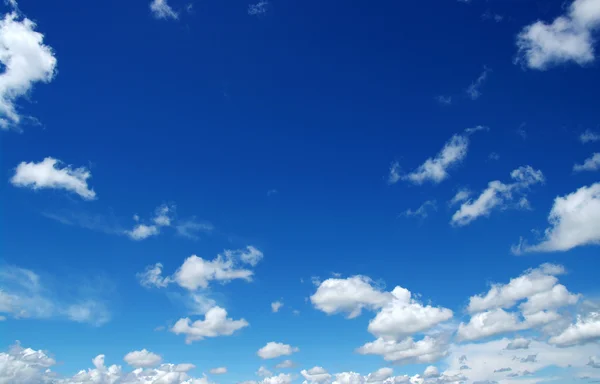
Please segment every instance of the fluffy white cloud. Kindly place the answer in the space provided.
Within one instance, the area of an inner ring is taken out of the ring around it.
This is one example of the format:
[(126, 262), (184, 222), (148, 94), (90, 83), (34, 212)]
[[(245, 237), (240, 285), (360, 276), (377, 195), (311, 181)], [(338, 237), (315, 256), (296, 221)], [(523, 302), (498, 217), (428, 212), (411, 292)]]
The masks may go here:
[(161, 363), (162, 359), (160, 356), (145, 349), (138, 351), (132, 351), (125, 355), (124, 361), (131, 366), (137, 368), (148, 368), (153, 367)]
[(96, 198), (96, 193), (88, 186), (87, 181), (91, 176), (90, 171), (84, 167), (74, 169), (70, 166), (63, 166), (60, 161), (51, 157), (47, 157), (42, 161), (37, 163), (33, 162), (21, 162), (16, 168), (14, 176), (10, 180), (13, 186), (30, 188), (35, 190), (40, 189), (61, 189), (78, 194), (81, 197), (86, 200), (92, 200)]
[(171, 6), (167, 2), (167, 0), (153, 0), (150, 4), (150, 9), (154, 17), (158, 19), (178, 19), (178, 13), (173, 10)]
[(218, 306), (212, 308), (206, 312), (204, 320), (198, 320), (193, 322), (188, 318), (180, 318), (170, 330), (177, 335), (182, 334), (186, 335), (186, 343), (190, 343), (210, 337), (226, 336), (230, 336), (236, 331), (248, 326), (249, 324), (245, 319), (235, 320), (228, 318), (226, 310)]
[(247, 264), (251, 266), (255, 266), (262, 260), (264, 256), (262, 252), (251, 244), (244, 249), (232, 250), (224, 250), (224, 256), (228, 259), (238, 259)]
[(263, 359), (271, 359), (283, 356), (287, 356), (299, 351), (299, 348), (286, 344), (275, 342), (268, 342), (265, 346), (261, 348), (257, 351), (257, 355)]
[(280, 308), (284, 305), (283, 303), (279, 301), (276, 301), (271, 303), (271, 308), (274, 313), (278, 312)]
[(385, 340), (397, 340), (413, 334), (424, 331), (442, 322), (450, 319), (453, 315), (452, 311), (448, 309), (439, 307), (433, 307), (429, 305), (423, 305), (411, 297), (411, 292), (404, 288), (396, 286), (392, 292), (393, 299), (387, 304), (377, 313), (376, 317), (369, 322), (368, 330), (374, 335)]
[[(452, 217), (451, 225), (463, 226), (468, 224), (480, 217), (489, 215), (495, 208), (508, 208), (510, 203), (517, 197), (525, 197), (524, 192), (532, 185), (544, 182), (544, 177), (541, 171), (536, 170), (529, 166), (523, 166), (512, 171), (511, 176), (513, 183), (506, 184), (497, 180), (489, 182), (488, 186), (477, 199), (464, 202)], [(522, 204), (517, 204), (516, 207), (522, 207)]]
[(345, 279), (333, 278), (328, 279), (320, 283), (316, 292), (310, 298), (313, 305), (318, 309), (328, 314), (340, 313), (348, 313), (348, 318), (354, 318), (361, 314), (362, 309), (377, 309), (382, 307), (392, 299), (392, 294), (376, 289), (372, 285), (372, 281), (368, 277), (357, 275)]
[(311, 383), (320, 384), (329, 383), (331, 380), (331, 375), (322, 367), (316, 366), (308, 370), (301, 370), (301, 374), (305, 379), (304, 383)]
[(387, 380), (393, 376), (393, 369), (388, 367), (383, 367), (374, 372), (371, 373), (366, 376), (366, 382), (369, 383), (381, 383)]
[(273, 376), (273, 373), (265, 367), (261, 365), (256, 373), (257, 376), (264, 377), (269, 377)]
[(126, 233), (131, 239), (136, 240), (142, 240), (159, 234), (159, 230), (157, 226), (152, 225), (138, 224), (130, 231), (126, 231)]
[(210, 369), (209, 373), (212, 374), (216, 375), (225, 374), (227, 373), (227, 368), (225, 367), (215, 367), (217, 368)]
[(538, 21), (525, 27), (517, 36), (518, 60), (533, 69), (543, 70), (553, 66), (573, 61), (580, 65), (591, 63), (595, 58), (593, 45), (595, 41), (592, 34), (600, 25), (600, 5), (597, 0), (575, 0), (570, 6), (566, 14), (556, 18), (551, 24), (547, 24), (542, 21)]
[(219, 254), (215, 259), (209, 261), (195, 255), (192, 255), (186, 259), (179, 269), (174, 274), (173, 279), (181, 286), (190, 290), (195, 290), (199, 288), (207, 288), (210, 281), (230, 281), (236, 279), (242, 279), (248, 281), (252, 279), (253, 271), (241, 268), (236, 268), (235, 261), (230, 258), (225, 258)]
[(437, 204), (435, 200), (428, 200), (423, 203), (420, 207), (415, 210), (407, 209), (403, 214), (407, 217), (418, 217), (423, 219), (429, 216), (429, 212), (431, 210), (435, 211), (437, 208)]
[(426, 378), (430, 378), (439, 377), (440, 375), (438, 368), (434, 366), (429, 366), (425, 369), (424, 373), (424, 377)]
[(527, 271), (519, 277), (511, 279), (508, 284), (493, 284), (489, 291), (484, 295), (476, 295), (471, 297), (467, 309), (470, 313), (474, 313), (496, 308), (509, 308), (515, 305), (519, 301), (539, 293), (546, 292), (550, 290), (557, 284), (558, 280), (556, 276), (565, 273), (564, 269), (561, 265), (547, 264), (542, 264), (539, 268), (531, 269)]
[(588, 129), (589, 130), (584, 131), (579, 137), (580, 141), (585, 144), (586, 143), (600, 141), (600, 133), (592, 131)]
[(484, 69), (480, 76), (468, 87), (466, 93), (467, 91), (468, 96), (473, 100), (477, 100), (481, 95), (481, 88), (485, 82), (488, 76), (491, 71), (491, 69), (487, 67), (484, 67)]
[(550, 226), (545, 232), (544, 239), (536, 245), (529, 245), (522, 238), (520, 243), (512, 248), (513, 252), (517, 254), (524, 252), (541, 252), (566, 251), (579, 246), (600, 244), (600, 226), (596, 224), (600, 222), (600, 183), (596, 183), (589, 186), (585, 186), (565, 196), (555, 198), (554, 203), (548, 218)]
[(28, 18), (21, 18), (17, 10), (5, 15), (0, 22), (0, 61), (3, 71), (0, 75), (0, 129), (7, 129), (20, 123), (21, 117), (16, 109), (15, 100), (29, 93), (35, 83), (42, 82), (48, 83), (53, 79), (57, 61), (51, 48), (44, 44), (44, 35), (35, 30), (36, 24)]
[(576, 323), (572, 324), (561, 333), (549, 339), (549, 343), (555, 345), (562, 347), (566, 347), (588, 343), (600, 340), (600, 312), (592, 312), (584, 316), (578, 316)]
[(424, 338), (418, 341), (414, 341), (413, 338), (409, 337), (399, 342), (392, 340), (386, 340), (379, 338), (372, 342), (368, 342), (356, 350), (359, 353), (365, 355), (380, 355), (387, 361), (393, 362), (397, 364), (413, 364), (432, 363), (444, 357), (447, 353), (448, 343), (444, 338), (438, 337), (425, 336)]
[(18, 343), (10, 348), (7, 352), (0, 353), (0, 384), (20, 384), (41, 383), (48, 382), (46, 370), (55, 364), (55, 360), (51, 358), (44, 352), (40, 350), (37, 351), (29, 348), (24, 348)]
[(585, 160), (583, 164), (575, 164), (573, 168), (573, 171), (577, 172), (586, 171), (596, 171), (600, 169), (600, 153), (594, 153), (593, 155)]

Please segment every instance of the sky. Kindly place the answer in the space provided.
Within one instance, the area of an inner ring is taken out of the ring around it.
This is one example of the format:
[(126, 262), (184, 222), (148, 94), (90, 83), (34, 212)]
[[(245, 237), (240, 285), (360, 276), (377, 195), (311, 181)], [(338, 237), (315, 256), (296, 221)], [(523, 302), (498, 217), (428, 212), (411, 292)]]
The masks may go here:
[(600, 381), (600, 180), (600, 122), (598, 109), (600, 0), (447, 0), (431, 2), (314, 1), (108, 0), (102, 2), (7, 0), (0, 8), (0, 217), (0, 384), (398, 384), (591, 383)]

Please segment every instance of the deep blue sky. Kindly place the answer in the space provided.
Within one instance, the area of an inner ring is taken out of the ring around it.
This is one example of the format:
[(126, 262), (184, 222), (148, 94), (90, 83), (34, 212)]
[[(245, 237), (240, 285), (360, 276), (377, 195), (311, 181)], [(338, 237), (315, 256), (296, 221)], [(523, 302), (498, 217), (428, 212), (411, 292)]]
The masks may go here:
[[(562, 1), (447, 1), (425, 2), (271, 1), (265, 14), (248, 16), (246, 1), (196, 1), (188, 13), (186, 1), (168, 1), (180, 14), (177, 20), (157, 20), (150, 12), (148, 0), (87, 2), (75, 1), (47, 2), (23, 0), (18, 4), (22, 14), (34, 21), (57, 60), (57, 72), (50, 84), (36, 83), (29, 95), (16, 101), (21, 114), (34, 117), (41, 123), (0, 132), (2, 184), (1, 268), (16, 266), (37, 273), (58, 301), (91, 295), (104, 301), (112, 319), (101, 327), (57, 317), (14, 319), (9, 312), (0, 324), (0, 344), (4, 350), (18, 339), (23, 346), (50, 351), (61, 364), (52, 369), (68, 376), (92, 365), (89, 360), (102, 352), (109, 363), (121, 364), (125, 353), (145, 348), (162, 355), (165, 361), (194, 363), (196, 377), (216, 366), (228, 366), (227, 376), (210, 378), (222, 383), (254, 379), (259, 365), (274, 366), (256, 356), (256, 350), (273, 340), (301, 348), (291, 357), (301, 370), (323, 365), (330, 373), (353, 371), (365, 374), (388, 365), (380, 356), (360, 356), (353, 350), (374, 338), (367, 331), (370, 312), (352, 320), (320, 312), (306, 299), (316, 292), (311, 277), (364, 275), (384, 284), (387, 291), (399, 285), (421, 295), (421, 302), (453, 309), (455, 323), (470, 319), (464, 310), (470, 296), (485, 292), (491, 282), (504, 283), (545, 262), (561, 264), (570, 272), (559, 279), (569, 290), (593, 299), (600, 294), (597, 277), (600, 266), (597, 246), (584, 246), (561, 252), (514, 255), (509, 249), (522, 237), (534, 239), (531, 229), (545, 230), (554, 199), (598, 181), (598, 173), (571, 171), (600, 148), (598, 142), (581, 144), (579, 134), (599, 127), (597, 91), (600, 77), (597, 64), (564, 63), (542, 71), (515, 64), (517, 33), (538, 19), (549, 22), (565, 12)], [(264, 253), (251, 283), (237, 280), (211, 286), (211, 295), (234, 319), (245, 318), (251, 325), (230, 336), (210, 338), (185, 345), (183, 336), (153, 329), (190, 315), (181, 299), (187, 293), (178, 287), (145, 290), (135, 275), (159, 261), (169, 276), (192, 254), (210, 260), (225, 249), (238, 249), (253, 245)], [(463, 227), (449, 225), (456, 207), (447, 204), (460, 188), (472, 189), (475, 199), (493, 179), (509, 184), (511, 171), (525, 164), (544, 172), (545, 184), (532, 186), (528, 196), (532, 210), (499, 209)], [(65, 190), (16, 188), (9, 182), (19, 162), (39, 162), (50, 156), (74, 167), (86, 166), (93, 176), (87, 181), (99, 198), (89, 202)], [(471, 135), (467, 158), (449, 169), (449, 177), (438, 184), (387, 183), (390, 165), (396, 160), (405, 174), (437, 154), (451, 137), (479, 124), (490, 129)], [(113, 233), (134, 227), (133, 214), (149, 221), (156, 207), (166, 203), (176, 204), (176, 218), (210, 222), (215, 229), (194, 240), (177, 236), (171, 227), (141, 242)], [(61, 223), (47, 216), (96, 218), (106, 231)], [(429, 200), (437, 200), (437, 209), (423, 219), (402, 215)], [(476, 100), (469, 98), (466, 90), (486, 69), (490, 69)], [(395, 367), (396, 374), (421, 374), (428, 363)], [(270, 302), (283, 300), (281, 312), (271, 313)], [(486, 12), (503, 16), (499, 22), (481, 17)], [(437, 96), (451, 96), (450, 106), (436, 101)]]

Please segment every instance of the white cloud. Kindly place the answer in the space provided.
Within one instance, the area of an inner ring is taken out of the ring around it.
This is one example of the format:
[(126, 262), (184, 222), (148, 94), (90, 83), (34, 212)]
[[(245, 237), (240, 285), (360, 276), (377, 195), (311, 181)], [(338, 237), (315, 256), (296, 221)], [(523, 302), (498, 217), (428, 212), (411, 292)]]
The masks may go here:
[(404, 288), (397, 286), (392, 292), (393, 299), (380, 310), (375, 317), (369, 322), (368, 331), (377, 337), (387, 340), (398, 340), (415, 333), (422, 332), (440, 323), (450, 319), (453, 315), (452, 311), (448, 309), (439, 307), (425, 306), (420, 303), (411, 297), (411, 292)]
[(295, 366), (294, 362), (291, 360), (285, 360), (275, 366), (276, 370), (277, 369), (291, 368)]
[(211, 223), (205, 222), (198, 222), (193, 219), (182, 221), (177, 223), (174, 227), (178, 235), (184, 237), (194, 240), (196, 240), (199, 238), (198, 233), (209, 233), (213, 231), (214, 227)]
[[(160, 234), (160, 227), (167, 227), (171, 226), (175, 209), (174, 205), (164, 204), (156, 208), (154, 216), (152, 219), (152, 224), (146, 224), (140, 223), (136, 224), (132, 230), (124, 231), (131, 239), (139, 241)], [(136, 214), (134, 217), (134, 221), (139, 222), (139, 218)]]
[(263, 258), (263, 253), (255, 247), (251, 245), (244, 249), (232, 250), (225, 250), (224, 254), (227, 259), (236, 259), (236, 258), (240, 260), (244, 263), (248, 264), (252, 266), (256, 266)]
[(271, 308), (274, 313), (278, 312), (280, 308), (284, 305), (283, 303), (279, 301), (274, 301), (276, 302), (271, 303)]
[(520, 244), (513, 246), (512, 251), (517, 254), (524, 252), (541, 252), (566, 251), (579, 246), (600, 244), (600, 226), (596, 224), (600, 221), (600, 183), (596, 183), (589, 186), (585, 186), (565, 196), (555, 198), (554, 203), (548, 218), (550, 225), (545, 231), (543, 240), (535, 245), (529, 245), (522, 238)]
[[(545, 179), (541, 171), (533, 169), (531, 166), (523, 166), (512, 171), (511, 176), (513, 183), (506, 184), (496, 180), (488, 183), (488, 187), (483, 191), (477, 199), (473, 200), (470, 199), (463, 203), (460, 208), (456, 211), (452, 217), (451, 224), (459, 226), (463, 226), (468, 224), (480, 217), (485, 216), (489, 216), (492, 211), (497, 208), (505, 209), (509, 207), (508, 204), (518, 196), (524, 197), (525, 191), (532, 185), (540, 183), (544, 183)], [(517, 207), (522, 206), (517, 203)]]
[(356, 350), (359, 353), (365, 355), (381, 355), (387, 361), (393, 362), (397, 364), (422, 364), (433, 363), (446, 356), (448, 345), (446, 341), (442, 338), (436, 338), (429, 336), (425, 336), (422, 340), (416, 341), (409, 337), (399, 342), (392, 340), (386, 340), (379, 338), (372, 342), (368, 342)]
[(51, 157), (47, 157), (42, 161), (37, 163), (33, 162), (21, 162), (16, 168), (14, 176), (10, 180), (14, 186), (30, 188), (35, 190), (40, 189), (61, 189), (78, 194), (81, 197), (86, 200), (92, 200), (96, 198), (96, 193), (88, 187), (87, 181), (91, 176), (90, 171), (84, 167), (74, 169), (69, 166), (61, 167), (62, 162)]
[(575, 0), (569, 7), (566, 14), (558, 17), (550, 24), (538, 21), (525, 27), (519, 34), (517, 38), (518, 56), (517, 60), (532, 69), (544, 70), (553, 66), (573, 61), (581, 66), (593, 62), (595, 58), (593, 33), (600, 25), (600, 6), (597, 0)]
[(468, 87), (466, 93), (467, 91), (468, 96), (473, 100), (477, 100), (481, 95), (481, 91), (480, 90), (486, 80), (488, 76), (491, 71), (489, 68), (484, 66), (484, 69), (480, 76)]
[(217, 368), (210, 369), (209, 373), (212, 374), (216, 375), (225, 374), (227, 373), (227, 368), (225, 367), (215, 367)]
[(214, 259), (209, 261), (195, 255), (192, 255), (186, 259), (182, 265), (175, 273), (173, 278), (180, 286), (189, 290), (195, 290), (199, 288), (207, 288), (211, 280), (226, 282), (236, 279), (242, 279), (248, 281), (252, 279), (253, 272), (250, 270), (236, 267), (233, 259), (227, 258), (219, 255)]
[(555, 345), (562, 347), (565, 347), (584, 344), (600, 340), (600, 312), (592, 312), (584, 316), (578, 316), (576, 323), (572, 324), (561, 333), (549, 339), (549, 343)]
[(46, 370), (50, 367), (56, 364), (55, 360), (50, 357), (44, 352), (40, 350), (35, 350), (28, 348), (24, 348), (18, 343), (10, 347), (8, 351), (0, 353), (0, 383), (5, 384), (18, 384), (41, 383), (48, 382), (46, 379), (47, 375)]
[(169, 277), (162, 277), (162, 270), (163, 266), (161, 263), (157, 263), (152, 266), (147, 266), (144, 272), (139, 273), (136, 275), (139, 280), (141, 285), (147, 288), (153, 287), (162, 288), (166, 287), (171, 281)]
[(600, 141), (600, 133), (592, 131), (588, 129), (589, 130), (584, 131), (579, 137), (580, 141), (585, 144), (586, 143)]
[(425, 378), (432, 378), (439, 377), (440, 375), (438, 368), (434, 366), (427, 366), (423, 374)]
[(186, 335), (186, 343), (191, 343), (206, 338), (222, 336), (230, 336), (236, 331), (248, 326), (248, 322), (244, 319), (234, 320), (227, 318), (227, 310), (217, 306), (212, 308), (206, 312), (205, 319), (192, 322), (189, 318), (180, 318), (170, 330), (177, 335), (182, 334)]
[(265, 14), (268, 10), (269, 2), (265, 0), (262, 0), (255, 4), (250, 4), (248, 7), (248, 14), (253, 16)]
[(17, 10), (5, 15), (0, 22), (0, 62), (3, 66), (3, 71), (0, 75), (0, 129), (6, 129), (18, 125), (21, 120), (15, 102), (18, 98), (27, 95), (36, 82), (49, 82), (54, 78), (57, 60), (51, 48), (43, 43), (44, 35), (35, 30), (36, 24), (28, 18), (21, 18)]
[(428, 181), (436, 184), (441, 182), (448, 177), (448, 170), (453, 166), (457, 165), (466, 157), (469, 144), (469, 138), (465, 135), (454, 135), (444, 146), (440, 152), (434, 157), (428, 159), (416, 169), (402, 178), (419, 185)]
[(435, 211), (437, 208), (437, 204), (435, 200), (428, 200), (423, 203), (420, 207), (415, 210), (407, 209), (403, 214), (407, 217), (418, 217), (422, 219), (428, 217), (430, 209)]
[(162, 358), (160, 356), (145, 349), (138, 351), (133, 351), (126, 354), (124, 358), (124, 361), (131, 366), (137, 368), (148, 368), (156, 366), (162, 362)]
[(150, 9), (154, 17), (158, 19), (177, 19), (179, 15), (169, 5), (166, 0), (153, 0), (150, 4)]
[(600, 153), (594, 153), (593, 155), (585, 160), (583, 164), (575, 164), (573, 168), (573, 171), (577, 172), (584, 171), (595, 171), (600, 170)]
[(290, 346), (291, 345), (275, 342), (268, 342), (265, 346), (261, 348), (257, 351), (257, 355), (263, 359), (271, 359), (283, 356), (287, 356), (299, 351), (299, 348)]
[(256, 373), (257, 376), (264, 377), (269, 377), (273, 376), (273, 373), (265, 367), (261, 365)]
[(446, 96), (440, 95), (435, 98), (440, 104), (445, 105), (451, 105), (452, 103), (452, 97), (450, 96)]
[(324, 368), (319, 366), (316, 366), (308, 370), (301, 370), (301, 374), (305, 379), (304, 383), (320, 384), (329, 383), (331, 380), (331, 376)]
[(468, 200), (472, 193), (469, 189), (464, 188), (464, 189), (459, 190), (455, 195), (450, 201), (449, 203), (451, 206)]
[(110, 314), (106, 307), (103, 303), (93, 300), (89, 300), (79, 303), (70, 305), (65, 309), (65, 313), (69, 320), (81, 323), (87, 323), (99, 326), (107, 323), (110, 319)]
[(363, 309), (376, 309), (380, 308), (390, 301), (392, 297), (390, 293), (380, 291), (372, 286), (372, 281), (367, 277), (358, 275), (343, 279), (335, 278), (331, 278), (324, 281), (318, 286), (317, 290), (310, 298), (313, 305), (318, 309), (328, 314), (341, 313), (347, 313), (349, 318), (358, 317)]
[(401, 173), (401, 169), (400, 164), (396, 161), (395, 160), (390, 166), (388, 178), (388, 184), (394, 184), (401, 180), (402, 178)]

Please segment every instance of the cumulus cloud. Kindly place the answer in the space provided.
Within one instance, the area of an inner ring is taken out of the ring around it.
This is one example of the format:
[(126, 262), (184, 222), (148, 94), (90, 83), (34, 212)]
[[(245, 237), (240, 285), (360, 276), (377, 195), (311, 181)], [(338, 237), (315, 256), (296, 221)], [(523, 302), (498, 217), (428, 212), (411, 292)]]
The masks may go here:
[(517, 40), (518, 53), (517, 61), (532, 69), (544, 70), (554, 66), (570, 62), (574, 62), (580, 65), (584, 65), (593, 62), (595, 58), (593, 33), (600, 27), (600, 6), (597, 0), (575, 0), (569, 7), (566, 13), (556, 18), (552, 23), (548, 24), (542, 21), (538, 21), (525, 27), (518, 35)]
[(530, 245), (522, 238), (519, 244), (512, 247), (513, 253), (566, 251), (579, 246), (600, 244), (600, 226), (596, 224), (600, 221), (600, 183), (596, 183), (589, 186), (585, 186), (565, 196), (556, 197), (548, 218), (550, 227), (545, 230), (543, 239), (538, 244)]
[(162, 288), (166, 287), (171, 281), (169, 277), (162, 277), (162, 270), (163, 266), (161, 263), (157, 263), (152, 266), (147, 266), (144, 272), (139, 273), (136, 275), (141, 285), (147, 288), (153, 287)]
[(17, 110), (15, 103), (18, 99), (28, 94), (33, 87), (35, 83), (41, 82), (48, 83), (54, 78), (57, 61), (53, 51), (50, 47), (44, 44), (44, 35), (36, 30), (36, 23), (25, 17), (21, 17), (18, 11), (14, 11), (5, 15), (0, 22), (0, 61), (3, 71), (0, 75), (0, 129), (7, 129), (18, 125), (22, 118)]
[(565, 347), (589, 343), (600, 340), (600, 312), (592, 312), (584, 316), (578, 316), (577, 321), (559, 334), (550, 338), (548, 343), (561, 347)]
[(453, 312), (449, 309), (422, 304), (413, 298), (410, 291), (404, 288), (398, 286), (391, 292), (393, 299), (380, 310), (375, 317), (369, 322), (368, 331), (377, 337), (387, 340), (399, 340), (407, 336), (427, 330), (440, 323), (452, 318)]
[(145, 349), (138, 351), (132, 351), (125, 355), (124, 361), (131, 366), (137, 368), (148, 368), (153, 367), (161, 363), (162, 359), (160, 356)]
[[(488, 337), (503, 333), (523, 330), (540, 327), (561, 320), (561, 316), (555, 311), (560, 308), (574, 305), (579, 301), (580, 295), (570, 293), (565, 286), (559, 284), (556, 276), (564, 273), (564, 269), (561, 265), (543, 264), (540, 267), (528, 270), (520, 276), (512, 279), (506, 284), (494, 284), (486, 294), (471, 296), (467, 309), (472, 315), (469, 323), (460, 323), (457, 334), (460, 340), (474, 340)], [(507, 349), (515, 349), (527, 347), (527, 341), (518, 339), (508, 345)], [(510, 309), (518, 305), (518, 311), (508, 312), (504, 309)]]
[(150, 4), (150, 9), (153, 16), (158, 19), (177, 19), (179, 16), (167, 2), (167, 0), (153, 0)]
[(42, 189), (60, 189), (75, 193), (86, 200), (92, 200), (96, 198), (96, 193), (88, 187), (87, 180), (91, 177), (91, 173), (87, 168), (83, 167), (73, 169), (71, 166), (63, 166), (61, 161), (48, 156), (42, 161), (37, 163), (33, 162), (21, 162), (16, 168), (15, 173), (10, 181), (14, 186), (19, 187), (30, 188), (35, 190)]
[(288, 359), (289, 360), (285, 360), (275, 366), (276, 369), (282, 369), (291, 368), (295, 366), (294, 362), (293, 361)]
[(310, 298), (313, 305), (318, 309), (328, 314), (341, 313), (347, 313), (349, 318), (354, 318), (360, 315), (362, 309), (376, 309), (380, 308), (392, 299), (391, 294), (382, 291), (372, 286), (372, 280), (365, 276), (357, 275), (345, 279), (335, 278), (331, 278), (321, 282), (316, 291)]
[[(533, 169), (531, 166), (523, 166), (516, 169), (511, 172), (512, 183), (506, 184), (496, 180), (489, 183), (487, 188), (482, 192), (478, 198), (474, 200), (470, 199), (463, 203), (457, 211), (453, 214), (451, 221), (451, 225), (463, 226), (468, 224), (480, 217), (489, 216), (494, 209), (505, 209), (509, 208), (509, 204), (518, 197), (524, 198), (526, 192), (530, 186), (540, 183), (544, 183), (545, 179), (541, 171)], [(515, 207), (522, 207), (523, 204), (516, 203)]]
[(277, 342), (269, 342), (257, 351), (257, 355), (263, 359), (271, 359), (283, 356), (287, 356), (299, 351), (299, 348), (286, 344)]
[(207, 288), (210, 281), (216, 280), (225, 282), (237, 279), (242, 279), (248, 281), (252, 279), (253, 272), (247, 269), (237, 268), (233, 259), (225, 258), (220, 255), (216, 258), (209, 261), (195, 255), (192, 255), (186, 259), (180, 268), (174, 273), (174, 280), (182, 287), (191, 290), (195, 290), (199, 288)]
[(600, 170), (600, 153), (594, 153), (593, 155), (585, 160), (584, 160), (583, 164), (575, 164), (573, 168), (574, 173), (575, 172), (588, 171), (595, 171)]
[(528, 349), (531, 342), (532, 341), (524, 338), (517, 338), (515, 339), (510, 341), (507, 345), (505, 349), (510, 350)]
[(481, 95), (481, 88), (487, 79), (491, 70), (490, 68), (484, 66), (483, 72), (480, 75), (467, 89), (467, 93), (469, 97), (473, 100), (477, 100)]
[(331, 375), (322, 367), (316, 366), (308, 370), (301, 370), (301, 374), (305, 379), (304, 383), (319, 384), (329, 383), (331, 379)]
[(272, 312), (277, 313), (282, 306), (284, 305), (283, 303), (279, 301), (274, 301), (276, 302), (272, 302), (271, 305)]
[(380, 355), (387, 361), (393, 362), (397, 364), (424, 364), (433, 363), (447, 355), (448, 343), (444, 338), (438, 337), (425, 336), (422, 340), (415, 341), (410, 336), (402, 341), (386, 340), (379, 338), (372, 342), (367, 343), (357, 349), (357, 353), (365, 355)]
[(183, 333), (186, 337), (186, 343), (190, 344), (194, 341), (198, 341), (207, 338), (222, 336), (230, 336), (235, 332), (249, 325), (245, 319), (235, 320), (227, 317), (227, 311), (220, 307), (216, 306), (207, 311), (204, 320), (198, 320), (193, 322), (188, 318), (180, 318), (170, 330), (170, 331), (178, 335)]

